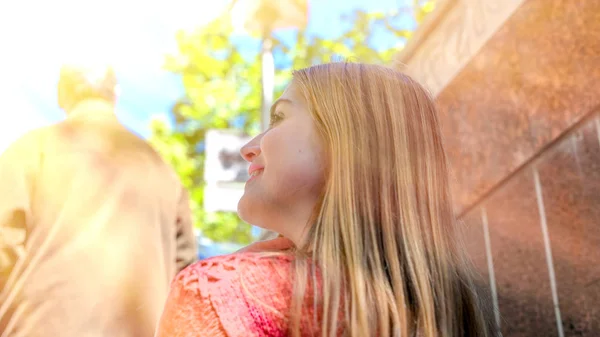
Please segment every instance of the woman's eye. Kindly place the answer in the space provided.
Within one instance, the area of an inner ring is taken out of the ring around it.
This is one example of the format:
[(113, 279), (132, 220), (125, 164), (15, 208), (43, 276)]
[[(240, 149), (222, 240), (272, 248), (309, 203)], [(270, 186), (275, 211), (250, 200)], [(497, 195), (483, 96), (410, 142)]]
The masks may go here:
[(272, 127), (282, 120), (283, 118), (283, 114), (280, 112), (274, 112), (270, 117), (270, 125), (268, 126)]

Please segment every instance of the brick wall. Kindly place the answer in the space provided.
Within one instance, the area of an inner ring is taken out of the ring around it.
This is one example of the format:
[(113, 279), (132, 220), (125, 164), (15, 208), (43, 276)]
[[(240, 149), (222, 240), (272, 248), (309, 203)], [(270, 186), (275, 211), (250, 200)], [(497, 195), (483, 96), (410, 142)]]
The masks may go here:
[(464, 223), (468, 248), (478, 270), (488, 282), (488, 291), (500, 309), (499, 323), (503, 336), (600, 336), (600, 0), (527, 0), (520, 6), (444, 88), (437, 94), (442, 126), (454, 175), (453, 191), (456, 209)]
[(522, 167), (462, 216), (467, 229), (466, 242), (470, 253), (478, 269), (488, 282), (490, 291), (500, 310), (500, 325), (503, 336), (600, 336), (600, 113), (593, 113), (546, 149), (536, 158)]

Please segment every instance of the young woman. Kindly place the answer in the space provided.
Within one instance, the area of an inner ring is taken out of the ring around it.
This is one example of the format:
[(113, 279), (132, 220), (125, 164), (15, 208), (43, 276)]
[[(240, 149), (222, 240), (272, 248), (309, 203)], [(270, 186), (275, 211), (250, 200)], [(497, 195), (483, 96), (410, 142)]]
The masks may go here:
[(175, 280), (157, 332), (158, 336), (425, 336), (491, 336), (490, 322), (476, 293), (469, 266), (460, 245), (448, 187), (448, 170), (433, 100), (420, 85), (404, 74), (382, 66), (347, 63), (332, 63), (296, 71), (289, 87), (272, 107), (271, 127), (242, 148), (242, 155), (250, 164), (250, 177), (238, 207), (239, 215), (248, 222), (279, 233), (280, 238), (257, 244), (235, 254), (201, 261), (181, 272)]

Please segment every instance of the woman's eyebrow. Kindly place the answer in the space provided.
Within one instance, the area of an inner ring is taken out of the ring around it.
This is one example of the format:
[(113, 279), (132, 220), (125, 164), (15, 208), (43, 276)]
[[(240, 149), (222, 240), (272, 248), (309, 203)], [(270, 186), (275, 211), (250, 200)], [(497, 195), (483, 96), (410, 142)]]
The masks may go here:
[(293, 104), (293, 103), (290, 99), (284, 98), (280, 98), (271, 106), (270, 113), (272, 115), (275, 113), (277, 106), (281, 103)]

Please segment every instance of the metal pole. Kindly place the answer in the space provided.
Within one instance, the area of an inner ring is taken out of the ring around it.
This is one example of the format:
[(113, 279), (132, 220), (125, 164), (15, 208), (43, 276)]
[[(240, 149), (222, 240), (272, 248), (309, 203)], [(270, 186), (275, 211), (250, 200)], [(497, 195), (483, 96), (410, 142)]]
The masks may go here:
[(261, 130), (264, 131), (268, 129), (270, 118), (270, 109), (273, 103), (275, 72), (274, 58), (272, 52), (272, 41), (268, 33), (264, 33), (262, 41), (261, 60), (262, 82), (261, 89), (262, 93), (261, 120)]

